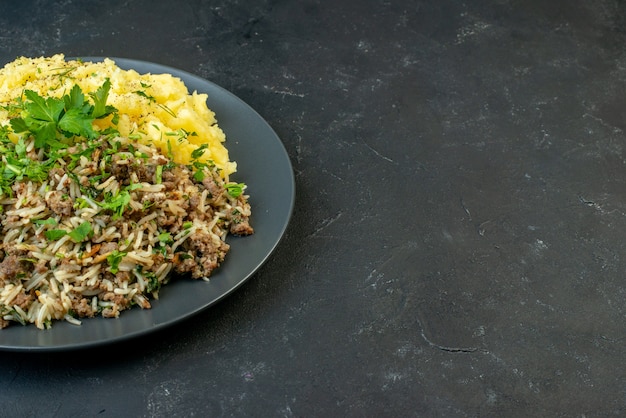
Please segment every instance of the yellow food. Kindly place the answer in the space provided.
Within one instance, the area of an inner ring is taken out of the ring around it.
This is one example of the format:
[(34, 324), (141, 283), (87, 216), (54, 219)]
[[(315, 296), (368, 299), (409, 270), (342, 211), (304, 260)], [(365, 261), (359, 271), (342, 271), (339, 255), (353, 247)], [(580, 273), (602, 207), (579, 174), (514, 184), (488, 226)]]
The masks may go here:
[(136, 138), (147, 145), (154, 145), (165, 154), (171, 153), (175, 162), (182, 164), (190, 164), (192, 152), (204, 143), (209, 146), (198, 160), (203, 161), (212, 160), (225, 178), (236, 170), (236, 162), (230, 161), (227, 149), (224, 145), (225, 134), (217, 124), (214, 112), (209, 109), (206, 102), (208, 95), (195, 92), (190, 93), (182, 80), (169, 74), (141, 74), (134, 70), (122, 70), (112, 59), (105, 59), (101, 62), (86, 62), (65, 59), (64, 55), (59, 54), (49, 57), (29, 58), (21, 57), (0, 69), (0, 124), (7, 125), (9, 112), (5, 107), (22, 95), (25, 90), (32, 90), (43, 96), (60, 97), (67, 94), (76, 83), (85, 94), (95, 92), (108, 78), (111, 83), (107, 104), (113, 106), (118, 110), (119, 120), (113, 122), (111, 117), (95, 121), (96, 128), (102, 130), (111, 127), (117, 129), (122, 137)]

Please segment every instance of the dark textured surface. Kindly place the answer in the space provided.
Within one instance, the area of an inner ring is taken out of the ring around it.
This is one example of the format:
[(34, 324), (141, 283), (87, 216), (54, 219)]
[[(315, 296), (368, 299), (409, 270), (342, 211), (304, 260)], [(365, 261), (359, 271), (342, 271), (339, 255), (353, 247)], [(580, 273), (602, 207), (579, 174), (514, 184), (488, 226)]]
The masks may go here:
[(281, 137), (294, 165), (298, 195), (292, 224), (274, 256), (245, 286), (217, 306), (174, 328), (130, 342), (87, 351), (47, 355), (4, 353), (0, 356), (1, 414), (8, 416), (442, 416), (623, 416), (626, 412), (625, 322), (626, 308), (626, 166), (625, 161), (626, 9), (617, 1), (347, 1), (64, 1), (0, 1), (0, 59), (56, 54), (130, 57), (182, 68), (227, 88), (260, 112)]

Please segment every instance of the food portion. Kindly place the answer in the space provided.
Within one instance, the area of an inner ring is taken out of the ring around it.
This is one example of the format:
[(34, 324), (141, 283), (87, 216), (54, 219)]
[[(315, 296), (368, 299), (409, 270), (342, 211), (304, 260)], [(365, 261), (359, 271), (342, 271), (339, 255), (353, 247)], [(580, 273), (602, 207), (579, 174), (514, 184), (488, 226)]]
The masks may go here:
[(192, 154), (198, 146), (206, 144), (207, 148), (200, 161), (212, 161), (225, 175), (232, 174), (236, 169), (236, 163), (229, 161), (228, 152), (224, 145), (225, 135), (218, 125), (214, 113), (206, 106), (207, 95), (189, 91), (182, 80), (169, 74), (140, 74), (133, 70), (124, 70), (118, 67), (112, 59), (105, 59), (101, 62), (83, 62), (79, 60), (67, 60), (61, 54), (50, 57), (32, 58), (20, 57), (0, 70), (0, 115), (0, 121), (6, 121), (10, 116), (11, 109), (5, 108), (24, 98), (24, 91), (31, 90), (46, 98), (59, 98), (65, 96), (77, 85), (88, 98), (97, 98), (97, 94), (108, 79), (107, 99), (106, 103), (117, 111), (93, 120), (94, 129), (102, 132), (112, 127), (123, 137), (134, 139), (167, 151), (168, 146), (175, 148), (174, 161), (183, 164), (190, 164)]
[(206, 279), (219, 267), (230, 248), (225, 239), (228, 234), (247, 235), (254, 233), (249, 221), (251, 210), (245, 184), (229, 181), (236, 168), (223, 144), (225, 138), (206, 102), (206, 96), (189, 92), (181, 81), (169, 75), (144, 75), (120, 69), (110, 59), (100, 63), (65, 61), (62, 55), (49, 58), (19, 59), (0, 69), (0, 329), (12, 323), (34, 324), (41, 329), (49, 328), (54, 320), (65, 320), (79, 325), (81, 318), (98, 316), (118, 317), (121, 311), (136, 306), (150, 309), (150, 302), (174, 274)]

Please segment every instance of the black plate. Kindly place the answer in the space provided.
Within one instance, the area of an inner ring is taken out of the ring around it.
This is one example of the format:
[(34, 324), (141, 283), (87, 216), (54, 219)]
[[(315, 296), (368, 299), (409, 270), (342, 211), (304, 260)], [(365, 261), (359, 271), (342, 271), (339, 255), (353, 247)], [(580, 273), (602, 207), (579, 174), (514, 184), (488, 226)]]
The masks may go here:
[[(251, 223), (255, 229), (255, 234), (247, 237), (230, 237), (226, 240), (231, 246), (231, 250), (220, 268), (215, 272), (210, 281), (178, 280), (162, 287), (159, 301), (153, 301), (151, 310), (143, 310), (136, 308), (122, 312), (117, 319), (96, 318), (83, 320), (81, 326), (75, 326), (63, 321), (54, 322), (50, 330), (39, 330), (33, 325), (26, 326), (14, 325), (0, 331), (0, 349), (15, 351), (57, 351), (91, 347), (137, 337), (163, 328), (185, 319), (213, 305), (236, 289), (254, 274), (273, 252), (283, 235), (291, 218), (295, 197), (295, 183), (291, 163), (284, 147), (278, 136), (259, 114), (236, 96), (215, 84), (189, 73), (173, 68), (148, 62), (111, 57), (122, 69), (133, 69), (140, 73), (168, 73), (182, 79), (190, 91), (208, 94), (208, 107), (215, 112), (218, 123), (227, 136), (226, 144), (231, 159), (238, 163), (237, 172), (231, 176), (231, 180), (247, 183), (252, 209)], [(83, 57), (83, 61), (102, 61), (101, 57)]]

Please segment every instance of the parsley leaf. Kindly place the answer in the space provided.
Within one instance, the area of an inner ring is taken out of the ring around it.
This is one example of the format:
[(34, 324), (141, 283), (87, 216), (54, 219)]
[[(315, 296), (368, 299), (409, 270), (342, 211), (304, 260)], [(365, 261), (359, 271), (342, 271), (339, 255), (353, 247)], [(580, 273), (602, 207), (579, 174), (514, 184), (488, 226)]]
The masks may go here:
[(12, 118), (10, 121), (10, 125), (14, 132), (17, 133), (21, 133), (26, 132), (30, 129), (29, 128), (24, 119), (20, 118)]
[(57, 123), (61, 114), (64, 109), (65, 105), (63, 100), (51, 97), (45, 99), (40, 96), (34, 91), (30, 90), (26, 90), (25, 95), (31, 102), (26, 102), (24, 106), (26, 111), (28, 112), (31, 118), (39, 121)]
[(117, 250), (113, 250), (106, 258), (108, 263), (110, 267), (110, 272), (114, 274), (118, 273), (119, 269), (119, 265), (122, 260), (127, 253), (125, 252), (121, 252)]
[(15, 133), (29, 132), (33, 134), (36, 148), (50, 148), (57, 149), (66, 147), (65, 141), (59, 140), (57, 136), (68, 138), (75, 136), (80, 136), (90, 139), (95, 139), (99, 133), (93, 128), (93, 121), (106, 116), (116, 111), (115, 107), (106, 105), (111, 84), (108, 79), (94, 92), (89, 94), (95, 104), (91, 105), (78, 85), (74, 85), (70, 92), (61, 98), (48, 97), (44, 98), (34, 91), (26, 89), (24, 93), (26, 100), (19, 99), (22, 111), (19, 117), (12, 118), (10, 122), (11, 127)]
[(96, 92), (90, 94), (90, 95), (94, 102), (94, 107), (91, 116), (96, 119), (104, 117), (117, 110), (112, 106), (107, 106), (106, 103), (111, 86), (110, 80), (106, 79), (102, 86), (96, 90)]
[(198, 171), (194, 172), (193, 177), (196, 182), (201, 182), (204, 180), (205, 176), (205, 175), (204, 171), (200, 170), (196, 170)]
[(83, 222), (77, 227), (69, 233), (70, 238), (76, 242), (81, 242), (85, 240), (92, 232), (91, 224), (88, 222)]
[[(69, 95), (65, 95), (63, 98), (65, 107), (65, 109), (69, 109), (74, 108), (83, 109), (85, 105), (85, 97), (82, 91), (78, 85), (74, 85)], [(85, 113), (89, 113), (89, 106), (90, 105), (86, 104), (87, 108), (84, 109)]]
[(239, 197), (242, 193), (245, 187), (245, 183), (229, 183), (225, 185), (225, 187), (227, 192), (231, 197), (235, 198)]
[(84, 109), (72, 107), (67, 111), (60, 120), (57, 127), (65, 133), (67, 133), (92, 139), (96, 137), (97, 133), (93, 128), (93, 118), (84, 113)]
[(163, 232), (158, 235), (158, 240), (159, 238), (160, 243), (165, 244), (169, 244), (173, 242), (171, 235), (169, 232)]
[(122, 216), (127, 207), (129, 206), (131, 199), (130, 193), (125, 189), (116, 195), (111, 195), (105, 196), (105, 200), (99, 204), (104, 209), (110, 210), (114, 212), (114, 217), (118, 218)]
[(58, 240), (67, 234), (67, 231), (60, 229), (52, 229), (54, 230), (49, 230), (45, 231), (45, 235), (46, 237), (49, 241), (54, 241)]
[(32, 222), (36, 225), (49, 225), (56, 226), (58, 223), (56, 219), (52, 218), (49, 218), (44, 220), (42, 219), (33, 220)]

